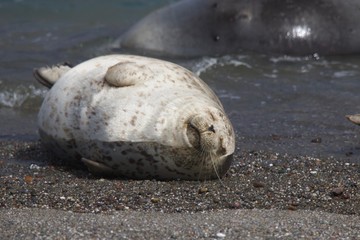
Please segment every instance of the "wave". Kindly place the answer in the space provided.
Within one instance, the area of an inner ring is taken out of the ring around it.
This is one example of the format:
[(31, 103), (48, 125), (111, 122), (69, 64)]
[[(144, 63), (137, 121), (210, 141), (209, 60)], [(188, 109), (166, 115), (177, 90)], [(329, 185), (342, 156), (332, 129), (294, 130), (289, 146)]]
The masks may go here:
[[(231, 99), (240, 99), (237, 95), (222, 90), (236, 88), (239, 79), (282, 79), (282, 82), (292, 81), (293, 77), (299, 77), (305, 81), (334, 81), (341, 85), (348, 84), (358, 86), (358, 77), (360, 74), (360, 63), (358, 59), (345, 60), (341, 58), (326, 58), (315, 56), (302, 57), (280, 56), (252, 55), (229, 55), (220, 57), (206, 57), (176, 62), (190, 70), (199, 76), (205, 73), (211, 73), (207, 77), (208, 83), (217, 90), (220, 98)], [(39, 107), (47, 89), (40, 86), (20, 84), (15, 86), (13, 82), (0, 80), (0, 108), (23, 108), (30, 109)], [(228, 82), (219, 82), (217, 74), (224, 75), (228, 78)], [(231, 86), (226, 88), (225, 84)]]
[(242, 56), (238, 55), (240, 56), (225, 56), (217, 58), (213, 57), (204, 57), (197, 60), (190, 68), (196, 75), (200, 76), (201, 74), (214, 67), (218, 67), (218, 66), (222, 67), (226, 65), (231, 65), (235, 67), (243, 66), (251, 69), (252, 67), (251, 65), (243, 60), (244, 58), (245, 60), (246, 56)]
[(2, 107), (15, 108), (20, 108), (24, 106), (27, 102), (31, 106), (33, 102), (37, 102), (37, 100), (42, 99), (47, 91), (46, 89), (42, 89), (38, 88), (33, 85), (29, 85), (27, 86), (23, 85), (19, 85), (13, 89), (9, 88), (2, 90), (0, 90), (0, 108)]

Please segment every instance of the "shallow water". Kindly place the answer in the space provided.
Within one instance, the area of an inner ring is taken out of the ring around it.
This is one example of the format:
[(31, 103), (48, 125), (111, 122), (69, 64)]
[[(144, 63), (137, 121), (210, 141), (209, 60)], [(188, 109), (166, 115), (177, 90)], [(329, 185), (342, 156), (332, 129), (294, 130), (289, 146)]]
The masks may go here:
[[(350, 124), (343, 116), (352, 113), (360, 113), (360, 57), (356, 56), (328, 57), (318, 56), (297, 57), (244, 53), (240, 55), (216, 57), (205, 57), (193, 59), (170, 59), (192, 70), (211, 86), (219, 96), (235, 128), (238, 137), (237, 145), (238, 151), (265, 150), (275, 153), (285, 153), (323, 157), (332, 157), (345, 161), (360, 162), (360, 127)], [(149, 12), (164, 4), (174, 2), (170, 0), (111, 0), (106, 1), (86, 0), (59, 2), (41, 0), (23, 1), (0, 1), (0, 4), (0, 49), (0, 139), (37, 139), (36, 116), (46, 89), (39, 85), (32, 77), (32, 68), (68, 61), (74, 64), (98, 55), (125, 51), (114, 47), (115, 40), (126, 28)]]

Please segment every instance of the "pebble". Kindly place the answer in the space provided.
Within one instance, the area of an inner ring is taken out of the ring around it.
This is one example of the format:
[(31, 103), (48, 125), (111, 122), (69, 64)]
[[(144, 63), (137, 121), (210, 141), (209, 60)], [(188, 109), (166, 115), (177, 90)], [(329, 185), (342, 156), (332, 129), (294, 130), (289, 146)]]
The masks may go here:
[(156, 197), (152, 197), (154, 198), (151, 198), (151, 202), (153, 203), (157, 203), (160, 202), (160, 198)]
[(334, 187), (331, 191), (331, 194), (334, 196), (339, 196), (343, 194), (344, 190), (344, 188), (342, 187), (336, 187), (335, 189)]
[(41, 168), (41, 167), (35, 164), (31, 164), (29, 168), (32, 170), (40, 170)]
[(208, 192), (208, 188), (206, 187), (201, 187), (198, 191), (199, 194), (202, 194)]
[(216, 237), (219, 238), (224, 238), (227, 236), (223, 233), (219, 232), (217, 234), (216, 232)]
[(260, 181), (254, 181), (253, 184), (254, 187), (257, 188), (261, 188), (265, 187), (265, 183)]

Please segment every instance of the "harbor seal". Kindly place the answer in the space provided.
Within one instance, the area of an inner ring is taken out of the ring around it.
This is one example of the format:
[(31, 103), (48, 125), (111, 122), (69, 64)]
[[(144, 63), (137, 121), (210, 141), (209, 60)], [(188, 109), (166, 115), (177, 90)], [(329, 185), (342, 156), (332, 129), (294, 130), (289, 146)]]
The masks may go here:
[(120, 37), (120, 46), (124, 48), (135, 49), (166, 55), (183, 56), (187, 57), (194, 56), (232, 54), (240, 53), (245, 50), (263, 53), (275, 53), (297, 55), (309, 55), (317, 53), (321, 55), (348, 54), (360, 53), (360, 1), (352, 0), (345, 1), (341, 0), (260, 0), (256, 1), (240, 0), (182, 0), (153, 12), (138, 22)]
[(169, 62), (145, 57), (126, 55), (109, 55), (91, 59), (76, 66), (64, 65), (35, 69), (34, 76), (43, 84), (51, 88), (45, 97), (38, 115), (39, 134), (45, 146), (59, 156), (69, 159), (82, 160), (91, 172), (102, 175), (108, 175), (139, 179), (181, 179), (196, 180), (217, 178), (225, 174), (230, 165), (235, 146), (235, 135), (231, 123), (226, 115), (221, 103), (213, 91), (200, 79), (185, 68)]

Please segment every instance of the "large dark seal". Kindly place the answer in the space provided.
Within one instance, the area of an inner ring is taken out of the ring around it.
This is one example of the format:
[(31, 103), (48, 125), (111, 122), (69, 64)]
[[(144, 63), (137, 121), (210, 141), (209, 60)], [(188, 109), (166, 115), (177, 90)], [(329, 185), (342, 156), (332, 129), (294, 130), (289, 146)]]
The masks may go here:
[(360, 1), (349, 0), (220, 0), (183, 0), (153, 12), (127, 31), (121, 38), (121, 47), (150, 51), (155, 51), (166, 55), (189, 56), (229, 54), (239, 53), (244, 50), (256, 51), (263, 53), (276, 53), (302, 55), (307, 55), (317, 53), (323, 55), (360, 53)]

